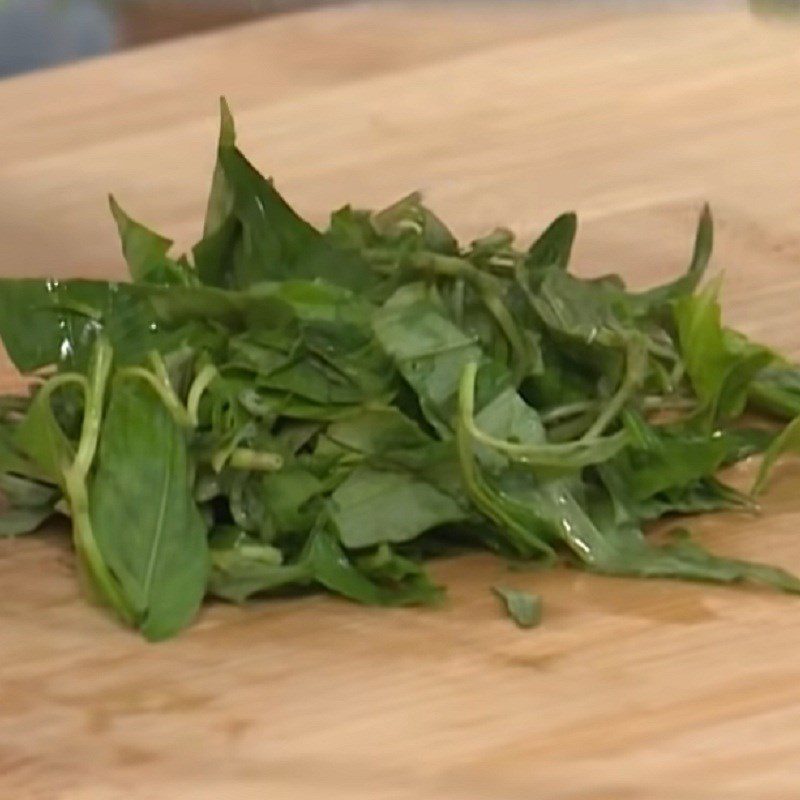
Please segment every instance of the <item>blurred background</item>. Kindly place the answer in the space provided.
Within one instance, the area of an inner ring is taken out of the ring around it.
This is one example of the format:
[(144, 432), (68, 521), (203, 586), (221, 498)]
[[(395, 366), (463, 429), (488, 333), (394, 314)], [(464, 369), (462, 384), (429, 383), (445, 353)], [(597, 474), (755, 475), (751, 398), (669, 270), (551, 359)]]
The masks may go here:
[(323, 0), (0, 0), (0, 77), (146, 43), (216, 28), (239, 22), (322, 4)]
[[(261, 17), (289, 12), (320, 5), (346, 4), (347, 0), (0, 0), (0, 78), (85, 57), (219, 27)], [(786, 19), (800, 15), (800, 0), (742, 0), (738, 3), (718, 0), (634, 0), (612, 2), (584, 0), (583, 6), (623, 6), (667, 5), (693, 7), (748, 4), (754, 13), (767, 17)], [(569, 0), (516, 0), (522, 4), (566, 5)], [(493, 6), (493, 0), (483, 0), (483, 6)], [(482, 0), (472, 0), (479, 6)]]

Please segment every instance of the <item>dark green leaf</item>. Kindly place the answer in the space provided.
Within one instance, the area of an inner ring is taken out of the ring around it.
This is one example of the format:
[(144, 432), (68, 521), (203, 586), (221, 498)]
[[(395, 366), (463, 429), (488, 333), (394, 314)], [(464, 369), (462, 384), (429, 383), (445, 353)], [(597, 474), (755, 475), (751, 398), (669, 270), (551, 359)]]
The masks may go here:
[(577, 230), (577, 217), (575, 213), (569, 212), (561, 215), (554, 220), (531, 246), (526, 257), (526, 265), (529, 270), (536, 271), (546, 267), (554, 267), (564, 271), (568, 265)]

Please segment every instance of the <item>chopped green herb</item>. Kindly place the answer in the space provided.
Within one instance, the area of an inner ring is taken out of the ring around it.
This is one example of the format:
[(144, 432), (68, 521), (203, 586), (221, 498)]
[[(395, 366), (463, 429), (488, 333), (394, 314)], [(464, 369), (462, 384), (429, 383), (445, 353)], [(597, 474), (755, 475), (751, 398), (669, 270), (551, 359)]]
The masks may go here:
[[(149, 639), (169, 638), (191, 622), (207, 594), (240, 603), (255, 595), (325, 590), (354, 601), (377, 605), (435, 604), (443, 594), (424, 570), (431, 558), (482, 546), (519, 565), (564, 563), (598, 573), (733, 583), (749, 581), (800, 594), (800, 580), (779, 568), (718, 557), (686, 537), (654, 545), (645, 534), (648, 520), (725, 509), (752, 509), (778, 456), (800, 449), (800, 368), (722, 324), (717, 280), (701, 285), (711, 254), (714, 224), (704, 207), (685, 274), (644, 292), (629, 292), (619, 275), (582, 279), (567, 270), (578, 227), (575, 213), (562, 214), (526, 249), (503, 227), (463, 246), (415, 192), (376, 212), (343, 207), (322, 231), (303, 220), (237, 148), (233, 119), (225, 102), (203, 237), (186, 256), (171, 255), (172, 241), (131, 218), (110, 199), (131, 282), (0, 279), (0, 338), (18, 370), (35, 378), (27, 396), (0, 398), (0, 537), (31, 532), (54, 514), (69, 515), (77, 558), (93, 596)], [(752, 495), (738, 492), (715, 477), (721, 467), (766, 451)], [(526, 628), (539, 622), (541, 600), (516, 590), (494, 587), (516, 623)]]
[(492, 591), (503, 603), (510, 618), (521, 628), (531, 628), (536, 626), (541, 622), (542, 612), (542, 602), (539, 596), (511, 588), (497, 586), (493, 586)]

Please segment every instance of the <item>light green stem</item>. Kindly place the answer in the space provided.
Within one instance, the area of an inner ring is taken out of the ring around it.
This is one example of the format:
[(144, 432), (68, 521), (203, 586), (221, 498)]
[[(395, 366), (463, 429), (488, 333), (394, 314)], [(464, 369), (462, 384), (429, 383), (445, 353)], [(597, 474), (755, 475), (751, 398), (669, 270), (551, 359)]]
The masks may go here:
[(236, 469), (271, 472), (280, 470), (283, 465), (283, 459), (279, 454), (265, 451), (258, 451), (246, 448), (236, 448), (231, 453), (227, 461), (227, 465)]
[(647, 363), (647, 348), (638, 337), (630, 337), (626, 344), (626, 368), (624, 377), (617, 391), (604, 408), (590, 428), (586, 432), (580, 441), (587, 442), (600, 436), (619, 413), (633, 392), (642, 380), (645, 374)]
[(492, 492), (476, 467), (472, 440), (468, 422), (474, 418), (474, 386), (477, 369), (476, 364), (469, 364), (463, 371), (459, 386), (459, 412), (456, 425), (456, 444), (459, 464), (463, 483), (474, 504), (485, 516), (493, 521), (502, 529), (515, 532), (520, 539), (528, 546), (537, 549), (548, 560), (554, 558), (553, 550), (519, 523), (501, 504), (492, 497)]
[(89, 370), (90, 380), (85, 386), (85, 405), (80, 439), (77, 454), (70, 469), (80, 481), (85, 481), (95, 455), (99, 436), (105, 390), (113, 357), (113, 349), (106, 339), (99, 338), (94, 348)]
[[(516, 443), (497, 438), (481, 430), (476, 424), (472, 411), (475, 401), (465, 399), (474, 397), (477, 367), (474, 362), (464, 368), (460, 384), (461, 412), (461, 421), (472, 438), (519, 461), (544, 465), (561, 466), (573, 466), (586, 465), (609, 458), (605, 446), (613, 447), (622, 446), (627, 439), (627, 434), (622, 431), (609, 437), (602, 438), (598, 437), (563, 443)], [(602, 451), (597, 449), (602, 446)]]
[(113, 349), (106, 339), (100, 337), (95, 344), (89, 369), (90, 381), (78, 376), (67, 374), (53, 378), (47, 388), (51, 391), (59, 385), (78, 378), (84, 390), (84, 411), (81, 434), (76, 455), (72, 463), (64, 471), (64, 481), (65, 493), (70, 505), (75, 547), (101, 595), (126, 623), (134, 624), (135, 616), (113, 575), (108, 568), (99, 549), (93, 533), (88, 497), (87, 478), (96, 453), (102, 416), (104, 397), (113, 358)]
[(165, 384), (154, 374), (145, 368), (133, 366), (118, 370), (117, 375), (120, 379), (133, 378), (144, 380), (158, 395), (178, 425), (190, 428), (194, 426), (189, 413), (180, 400), (171, 385)]
[(119, 615), (126, 624), (135, 625), (136, 615), (123, 595), (116, 580), (108, 568), (97, 545), (93, 532), (86, 485), (85, 481), (80, 479), (77, 474), (70, 470), (66, 474), (66, 493), (69, 499), (73, 529), (73, 537), (75, 546), (98, 590), (103, 598)]
[(197, 426), (199, 421), (198, 416), (200, 401), (204, 392), (219, 373), (216, 367), (211, 364), (206, 364), (200, 371), (195, 378), (189, 390), (187, 401), (187, 409), (189, 419), (193, 427)]

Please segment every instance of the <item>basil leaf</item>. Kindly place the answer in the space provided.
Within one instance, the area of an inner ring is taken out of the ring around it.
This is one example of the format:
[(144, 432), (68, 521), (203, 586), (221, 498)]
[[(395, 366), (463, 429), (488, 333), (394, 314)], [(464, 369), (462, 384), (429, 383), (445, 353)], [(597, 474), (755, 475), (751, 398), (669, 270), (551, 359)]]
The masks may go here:
[(150, 386), (137, 379), (117, 380), (112, 389), (107, 413), (102, 427), (96, 474), (88, 489), (93, 531), (103, 557), (136, 615), (136, 622), (146, 637), (155, 640), (169, 637), (190, 623), (197, 612), (205, 590), (208, 567), (208, 553), (205, 528), (192, 496), (185, 435)]
[(331, 495), (331, 520), (341, 542), (349, 548), (361, 548), (382, 543), (396, 543), (410, 540), (437, 526), (466, 519), (466, 513), (452, 498), (429, 483), (404, 472), (372, 469), (363, 467), (355, 470)]

